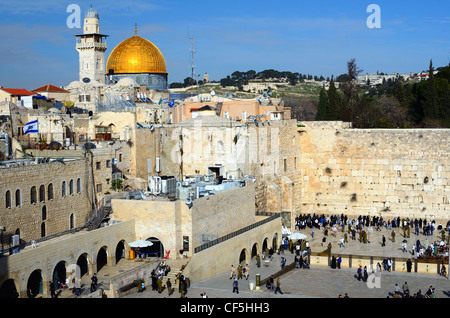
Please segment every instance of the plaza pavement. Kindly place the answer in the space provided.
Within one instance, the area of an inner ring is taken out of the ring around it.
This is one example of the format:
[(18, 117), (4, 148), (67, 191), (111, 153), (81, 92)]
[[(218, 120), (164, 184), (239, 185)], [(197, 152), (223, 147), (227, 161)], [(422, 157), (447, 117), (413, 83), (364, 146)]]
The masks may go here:
[[(261, 279), (265, 279), (280, 270), (280, 258), (284, 256), (289, 264), (293, 262), (294, 255), (286, 251), (284, 255), (274, 254), (273, 259), (269, 267), (262, 266), (257, 269), (255, 261), (249, 261), (250, 275), (248, 282), (243, 279), (239, 280), (239, 295), (232, 293), (232, 280), (228, 279), (231, 274), (227, 271), (211, 278), (191, 284), (187, 294), (187, 298), (201, 298), (201, 293), (205, 292), (210, 298), (335, 298), (348, 292), (349, 298), (383, 298), (392, 297), (396, 283), (401, 287), (407, 281), (412, 296), (420, 289), (424, 295), (430, 286), (434, 286), (436, 298), (450, 298), (450, 280), (436, 274), (410, 273), (400, 271), (382, 272), (379, 288), (369, 288), (367, 284), (356, 279), (356, 268), (333, 269), (327, 266), (312, 265), (310, 269), (294, 269), (280, 276), (282, 294), (275, 294), (264, 286), (259, 289), (250, 289), (250, 281), (254, 286), (256, 274), (260, 274)], [(347, 254), (371, 256), (414, 258), (410, 252), (412, 246), (418, 238), (422, 243), (441, 240), (436, 231), (434, 236), (415, 235), (411, 233), (410, 238), (406, 238), (408, 242), (408, 252), (402, 252), (401, 243), (403, 239), (403, 230), (396, 229), (396, 242), (391, 241), (391, 230), (383, 228), (380, 232), (375, 231), (369, 235), (369, 243), (365, 244), (358, 241), (358, 234), (353, 242), (350, 238), (345, 247), (339, 247), (339, 238), (343, 235), (339, 231), (335, 237), (328, 235), (326, 244), (332, 243), (332, 253)], [(177, 288), (171, 296), (166, 289), (160, 294), (150, 288), (141, 293), (133, 293), (122, 298), (181, 298)], [(316, 229), (312, 239), (310, 229), (305, 229), (302, 233), (307, 234), (312, 252), (322, 252), (326, 247), (322, 245), (323, 232)], [(381, 241), (382, 234), (386, 237), (386, 247), (381, 247)]]

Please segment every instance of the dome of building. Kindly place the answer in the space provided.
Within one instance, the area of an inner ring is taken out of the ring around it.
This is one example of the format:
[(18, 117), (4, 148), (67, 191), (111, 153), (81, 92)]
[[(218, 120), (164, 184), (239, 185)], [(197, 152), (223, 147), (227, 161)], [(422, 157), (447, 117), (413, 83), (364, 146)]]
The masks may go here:
[(98, 12), (94, 9), (92, 8), (92, 4), (91, 6), (85, 13), (85, 17), (83, 18), (96, 18), (98, 19), (99, 17)]
[(165, 60), (160, 50), (151, 42), (136, 35), (123, 41), (113, 49), (107, 61), (106, 70), (108, 72), (113, 69), (113, 74), (142, 74), (146, 73), (167, 74)]

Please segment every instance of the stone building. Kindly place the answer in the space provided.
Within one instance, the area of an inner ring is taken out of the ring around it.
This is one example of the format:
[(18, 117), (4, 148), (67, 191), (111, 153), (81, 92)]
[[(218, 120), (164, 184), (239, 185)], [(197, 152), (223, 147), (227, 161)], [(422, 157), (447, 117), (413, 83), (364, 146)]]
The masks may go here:
[(5, 227), (4, 238), (5, 247), (9, 245), (12, 235), (19, 235), (21, 242), (28, 242), (70, 230), (85, 225), (91, 216), (94, 205), (94, 198), (92, 188), (91, 168), (88, 160), (81, 159), (75, 160), (54, 160), (47, 162), (43, 162), (39, 159), (23, 159), (21, 160), (10, 160), (2, 163), (0, 167), (0, 224)]

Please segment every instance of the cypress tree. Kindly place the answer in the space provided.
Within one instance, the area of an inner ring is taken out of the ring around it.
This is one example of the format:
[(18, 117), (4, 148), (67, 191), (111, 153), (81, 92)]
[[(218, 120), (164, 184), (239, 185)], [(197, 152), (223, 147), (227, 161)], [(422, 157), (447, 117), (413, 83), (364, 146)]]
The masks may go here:
[(328, 114), (328, 120), (340, 120), (340, 97), (335, 86), (333, 78), (332, 77), (330, 84), (330, 86), (328, 92), (329, 109)]
[(433, 119), (437, 119), (439, 116), (439, 100), (436, 88), (434, 77), (434, 69), (432, 64), (432, 60), (430, 60), (429, 76), (427, 85), (426, 102), (424, 112), (425, 117), (428, 118)]
[(324, 88), (322, 88), (320, 92), (319, 98), (318, 111), (316, 115), (316, 120), (321, 121), (328, 120), (329, 114), (328, 116), (329, 109), (329, 105), (328, 96)]

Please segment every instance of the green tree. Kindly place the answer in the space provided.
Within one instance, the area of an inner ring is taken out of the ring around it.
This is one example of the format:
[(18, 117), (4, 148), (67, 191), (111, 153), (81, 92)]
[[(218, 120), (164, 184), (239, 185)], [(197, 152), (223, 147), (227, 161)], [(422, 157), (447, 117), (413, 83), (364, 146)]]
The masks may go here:
[(318, 109), (316, 117), (316, 120), (320, 121), (329, 120), (329, 104), (328, 95), (324, 88), (322, 88), (320, 92), (319, 99)]
[(341, 104), (341, 99), (335, 85), (333, 78), (332, 78), (330, 82), (330, 85), (328, 91), (328, 95), (329, 109), (327, 113), (327, 120), (340, 120)]
[(432, 60), (430, 60), (429, 75), (429, 77), (427, 81), (426, 104), (425, 105), (424, 112), (425, 118), (433, 119), (437, 119), (439, 116), (439, 100), (437, 92), (436, 87), (434, 76), (434, 69), (432, 64)]

